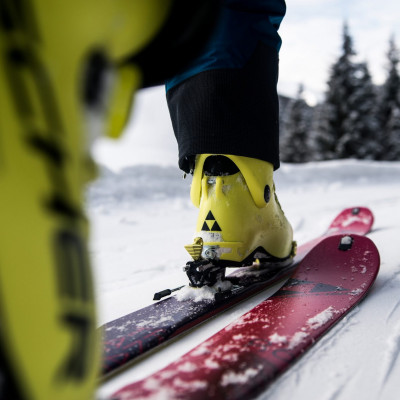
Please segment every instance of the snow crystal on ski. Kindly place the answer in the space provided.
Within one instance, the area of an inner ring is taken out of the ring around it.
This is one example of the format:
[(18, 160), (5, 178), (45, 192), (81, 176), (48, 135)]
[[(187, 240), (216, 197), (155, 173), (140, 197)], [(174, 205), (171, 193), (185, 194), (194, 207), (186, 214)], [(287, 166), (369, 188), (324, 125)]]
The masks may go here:
[(309, 319), (308, 318), (307, 325), (312, 329), (317, 329), (319, 328), (328, 322), (333, 318), (333, 315), (338, 313), (339, 312), (333, 308), (335, 307), (331, 306), (326, 309), (315, 316)]
[(244, 384), (250, 380), (251, 379), (258, 375), (259, 372), (262, 371), (263, 367), (259, 366), (258, 368), (249, 368), (244, 371), (239, 372), (229, 371), (225, 373), (222, 377), (221, 386), (227, 386), (233, 384)]

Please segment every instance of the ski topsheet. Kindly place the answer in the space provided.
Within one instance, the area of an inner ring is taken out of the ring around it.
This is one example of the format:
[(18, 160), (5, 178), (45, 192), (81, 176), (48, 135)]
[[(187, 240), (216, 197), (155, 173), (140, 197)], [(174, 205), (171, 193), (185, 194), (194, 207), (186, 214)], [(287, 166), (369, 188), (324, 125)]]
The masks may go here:
[(103, 362), (103, 374), (108, 374), (128, 364), (137, 357), (232, 306), (238, 302), (266, 288), (292, 273), (297, 266), (313, 247), (325, 237), (338, 233), (356, 233), (364, 236), (370, 229), (373, 223), (373, 215), (369, 209), (361, 207), (345, 209), (333, 220), (325, 234), (299, 247), (294, 262), (290, 267), (278, 271), (268, 270), (269, 276), (257, 276), (260, 272), (256, 271), (252, 274), (250, 267), (238, 269), (229, 276), (235, 276), (238, 281), (230, 295), (217, 300), (212, 297), (197, 302), (193, 299), (179, 300), (175, 295), (119, 318), (102, 326), (103, 334), (104, 357)]
[(204, 342), (165, 368), (142, 380), (124, 387), (112, 395), (113, 399), (125, 400), (153, 398), (202, 400), (207, 399), (246, 399), (253, 398), (265, 389), (277, 376), (283, 372), (364, 297), (376, 278), (379, 268), (379, 254), (373, 242), (366, 237), (352, 234), (341, 234), (324, 238), (304, 256), (292, 278), (274, 295), (257, 306)]

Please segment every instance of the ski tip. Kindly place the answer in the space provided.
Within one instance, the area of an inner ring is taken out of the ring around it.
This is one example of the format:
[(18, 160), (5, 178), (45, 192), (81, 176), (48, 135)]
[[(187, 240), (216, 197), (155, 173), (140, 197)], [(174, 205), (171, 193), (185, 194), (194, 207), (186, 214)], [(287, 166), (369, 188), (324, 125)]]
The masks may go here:
[(365, 207), (358, 206), (354, 207), (347, 208), (340, 212), (334, 219), (329, 227), (328, 232), (332, 234), (335, 233), (345, 233), (343, 232), (353, 233), (361, 235), (365, 235), (371, 231), (374, 221), (374, 216), (372, 212), (369, 208)]
[[(325, 238), (312, 249), (307, 256), (308, 263), (312, 264), (311, 260), (316, 259), (317, 261), (327, 257), (329, 255), (330, 262), (334, 261), (339, 265), (344, 265), (349, 263), (359, 262), (371, 276), (371, 283), (375, 280), (380, 268), (380, 256), (379, 251), (374, 242), (369, 238), (365, 236), (352, 233), (339, 233), (341, 234), (332, 235)], [(348, 252), (352, 253), (349, 256)]]

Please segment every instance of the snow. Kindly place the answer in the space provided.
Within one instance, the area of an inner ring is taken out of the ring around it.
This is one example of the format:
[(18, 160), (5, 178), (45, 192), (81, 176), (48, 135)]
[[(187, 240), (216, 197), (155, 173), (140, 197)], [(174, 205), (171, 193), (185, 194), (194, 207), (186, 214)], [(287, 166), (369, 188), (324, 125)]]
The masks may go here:
[(334, 314), (338, 312), (331, 306), (326, 309), (313, 317), (308, 319), (307, 324), (311, 329), (317, 329), (324, 325), (325, 324), (330, 320), (333, 318)]
[(201, 288), (194, 288), (187, 285), (177, 292), (176, 297), (178, 301), (184, 301), (190, 299), (195, 302), (199, 302), (205, 300), (213, 300), (215, 297), (215, 295), (219, 290), (224, 291), (228, 290), (232, 287), (232, 283), (228, 281), (219, 281), (211, 287), (205, 286)]
[(253, 378), (262, 370), (262, 366), (258, 369), (253, 368), (249, 368), (242, 373), (238, 373), (233, 371), (227, 371), (222, 377), (221, 385), (223, 386), (227, 386), (231, 384), (241, 384), (245, 383), (252, 378)]
[(287, 337), (283, 335), (279, 335), (278, 333), (275, 333), (269, 336), (269, 338), (270, 342), (276, 344), (280, 344), (287, 343)]
[(309, 334), (305, 332), (299, 331), (294, 334), (290, 340), (288, 347), (288, 349), (293, 349), (295, 348), (303, 342), (309, 335)]
[[(324, 231), (333, 217), (343, 208), (351, 206), (365, 206), (371, 208), (375, 215), (374, 229), (369, 236), (378, 247), (381, 257), (381, 270), (374, 286), (365, 300), (329, 332), (269, 388), (259, 399), (287, 400), (295, 395), (295, 399), (348, 400), (361, 398), (365, 400), (389, 400), (398, 398), (400, 369), (400, 250), (398, 243), (400, 235), (400, 162), (380, 163), (367, 161), (342, 160), (296, 165), (283, 164), (275, 176), (278, 196), (286, 215), (293, 225), (296, 240), (301, 244)], [(163, 89), (157, 88), (139, 94), (137, 101), (137, 112), (129, 126), (126, 138), (114, 144), (103, 142), (95, 150), (96, 159), (102, 164), (101, 178), (88, 189), (87, 211), (91, 221), (91, 251), (98, 303), (98, 321), (99, 325), (152, 303), (153, 292), (188, 284), (182, 269), (188, 259), (184, 245), (191, 243), (198, 213), (189, 200), (190, 178), (183, 180), (181, 171), (176, 167), (176, 147), (165, 104)], [(267, 297), (267, 293), (261, 293), (165, 347), (101, 386), (98, 392), (99, 397), (107, 396), (127, 383), (140, 379), (167, 365)], [(298, 336), (284, 339), (277, 336), (268, 339), (282, 341), (282, 345), (294, 346), (306, 338), (307, 332), (298, 332)], [(327, 309), (322, 315), (310, 316), (310, 328), (326, 321), (334, 310)], [(250, 379), (255, 370), (241, 376), (230, 375), (226, 370), (225, 379)], [(207, 347), (201, 347), (198, 352), (208, 352)], [(361, 287), (354, 295), (363, 292)]]

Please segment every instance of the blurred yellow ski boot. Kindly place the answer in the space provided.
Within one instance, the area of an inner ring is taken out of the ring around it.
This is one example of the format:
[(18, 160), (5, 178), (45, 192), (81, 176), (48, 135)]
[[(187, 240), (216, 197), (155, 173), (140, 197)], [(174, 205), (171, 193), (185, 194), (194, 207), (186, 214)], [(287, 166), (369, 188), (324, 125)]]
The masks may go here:
[[(114, 136), (119, 132), (130, 110), (133, 93), (140, 85), (142, 75), (136, 66), (113, 67), (112, 63), (141, 47), (155, 35), (168, 12), (169, 2), (152, 1), (149, 8), (142, 2), (92, 0), (59, 2), (48, 0), (26, 1), (2, 0), (0, 24), (0, 138), (0, 398), (14, 400), (87, 400), (93, 398), (99, 370), (101, 351), (96, 325), (95, 304), (88, 250), (88, 225), (84, 210), (84, 191), (86, 183), (96, 175), (89, 153), (92, 136), (107, 131)], [(138, 15), (153, 18), (154, 25), (147, 20), (140, 24)]]
[(200, 209), (194, 239), (194, 243), (185, 247), (197, 264), (195, 269), (185, 268), (192, 286), (211, 285), (224, 276), (224, 267), (233, 267), (250, 265), (257, 259), (265, 266), (269, 263), (286, 265), (290, 264), (295, 253), (295, 246), (292, 229), (283, 212), (277, 198), (273, 181), (273, 166), (267, 162), (242, 156), (201, 154), (197, 156), (191, 190), (191, 199), (194, 205)]
[[(12, 400), (85, 400), (93, 398), (100, 365), (101, 348), (96, 326), (94, 296), (88, 250), (88, 226), (84, 208), (84, 191), (86, 183), (97, 174), (90, 156), (90, 146), (94, 138), (104, 133), (113, 137), (118, 137), (129, 116), (135, 91), (139, 88), (161, 82), (180, 66), (196, 48), (191, 39), (199, 46), (205, 39), (200, 28), (205, 24), (211, 32), (209, 10), (217, 10), (215, 1), (192, 2), (172, 0), (77, 0), (62, 1), (43, 0), (1, 0), (0, 5), (0, 322), (0, 398)], [(182, 33), (180, 25), (188, 28), (187, 34)]]

